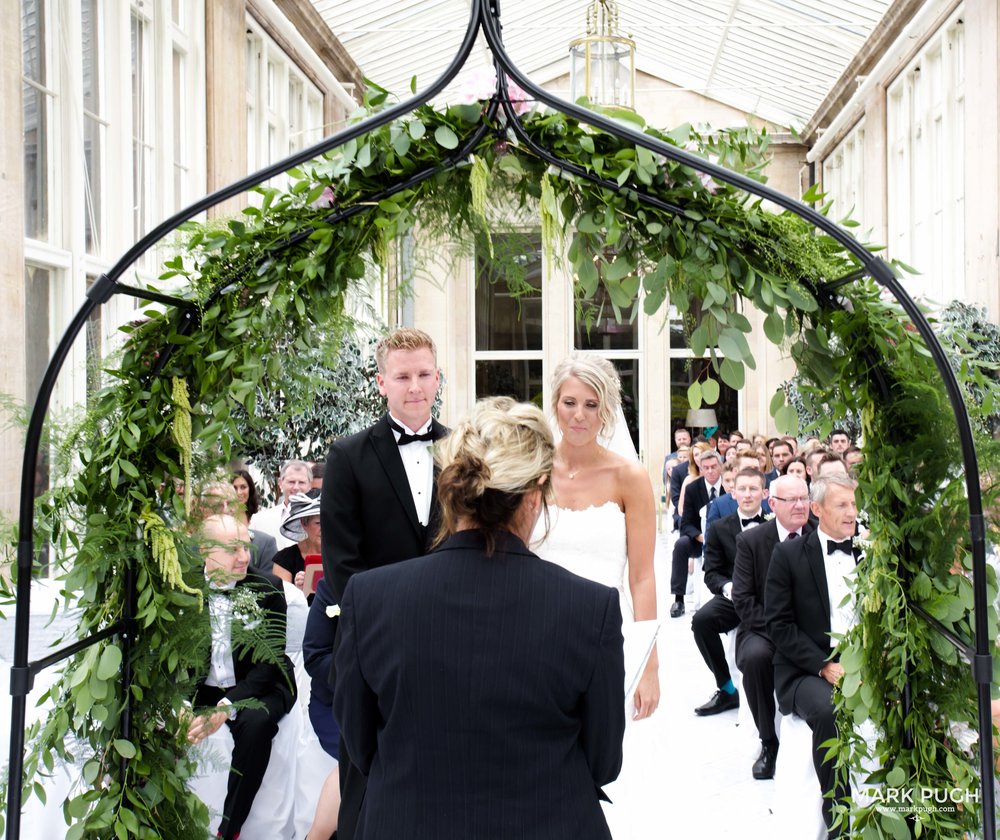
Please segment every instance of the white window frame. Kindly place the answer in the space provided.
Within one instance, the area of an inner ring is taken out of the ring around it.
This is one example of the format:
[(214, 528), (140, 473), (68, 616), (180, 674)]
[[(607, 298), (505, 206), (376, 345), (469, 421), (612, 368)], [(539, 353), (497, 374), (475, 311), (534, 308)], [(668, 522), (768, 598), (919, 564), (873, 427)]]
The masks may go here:
[(910, 292), (940, 302), (946, 295), (955, 293), (954, 278), (964, 278), (965, 138), (964, 104), (965, 100), (963, 11), (960, 7), (923, 47), (887, 88), (887, 187), (888, 255), (914, 267), (922, 273), (904, 279)]

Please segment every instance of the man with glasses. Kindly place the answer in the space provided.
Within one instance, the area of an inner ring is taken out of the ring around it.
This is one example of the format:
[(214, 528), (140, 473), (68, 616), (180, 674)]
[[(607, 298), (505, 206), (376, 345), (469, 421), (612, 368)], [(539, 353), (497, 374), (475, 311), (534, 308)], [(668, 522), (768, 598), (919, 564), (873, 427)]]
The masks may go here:
[(753, 779), (773, 779), (779, 741), (774, 727), (775, 709), (773, 659), (775, 647), (767, 632), (764, 608), (765, 585), (772, 554), (776, 545), (799, 537), (810, 530), (808, 487), (802, 479), (786, 475), (774, 480), (770, 487), (769, 504), (775, 516), (762, 526), (737, 536), (733, 574), (732, 593), (733, 606), (740, 620), (736, 644), (736, 663), (743, 676), (743, 689), (754, 719), (762, 745), (761, 752), (752, 767)]
[(701, 475), (687, 486), (684, 493), (684, 511), (680, 521), (680, 535), (675, 543), (672, 556), (671, 591), (675, 599), (670, 609), (670, 616), (675, 619), (685, 613), (684, 597), (687, 585), (689, 559), (701, 556), (705, 537), (702, 532), (703, 510), (722, 494), (721, 463), (718, 453), (710, 449), (703, 453), (699, 461)]
[(312, 469), (309, 463), (301, 460), (290, 460), (283, 463), (279, 473), (278, 488), (281, 494), (275, 506), (258, 511), (250, 521), (251, 529), (269, 534), (275, 539), (277, 551), (296, 544), (280, 533), (280, 528), (289, 515), (291, 497), (300, 493), (305, 493), (311, 489), (313, 477)]

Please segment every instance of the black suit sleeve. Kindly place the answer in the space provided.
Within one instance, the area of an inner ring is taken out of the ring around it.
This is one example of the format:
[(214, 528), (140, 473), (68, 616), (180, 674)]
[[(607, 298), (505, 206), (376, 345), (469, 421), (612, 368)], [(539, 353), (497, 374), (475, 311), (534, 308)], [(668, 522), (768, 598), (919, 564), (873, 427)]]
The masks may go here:
[(347, 448), (343, 443), (335, 442), (331, 448), (328, 456), (321, 499), (321, 532), (323, 565), (325, 577), (332, 587), (334, 599), (339, 603), (350, 576), (366, 569), (361, 554), (361, 528), (362, 514), (359, 481)]
[[(243, 678), (238, 680), (235, 686), (226, 691), (225, 697), (235, 704), (245, 700), (262, 698), (280, 688), (289, 689), (293, 698), (295, 694), (294, 676), (286, 669), (290, 664), (284, 654), (286, 634), (286, 615), (287, 607), (283, 591), (276, 589), (274, 583), (269, 581), (259, 586), (253, 584), (254, 588), (265, 593), (258, 600), (267, 615), (269, 642), (276, 647), (280, 646), (280, 651), (275, 651), (286, 664), (284, 668), (272, 661), (264, 661), (260, 659), (253, 661)], [(240, 651), (234, 651), (234, 656), (238, 656)]]
[(704, 556), (704, 583), (714, 595), (723, 595), (723, 586), (731, 581), (731, 568), (725, 543), (728, 536), (726, 529), (729, 525), (725, 519), (716, 519), (708, 529), (705, 545)]
[(703, 483), (701, 479), (696, 479), (689, 484), (684, 492), (684, 510), (681, 518), (680, 533), (694, 540), (702, 535), (700, 509), (704, 504), (701, 497), (699, 482)]
[(600, 633), (595, 669), (582, 701), (582, 723), (580, 737), (587, 762), (596, 786), (601, 788), (618, 777), (622, 762), (622, 742), (625, 724), (624, 703), (624, 663), (621, 608), (617, 591), (610, 590)]
[(802, 592), (795, 589), (796, 578), (808, 572), (807, 561), (797, 541), (795, 544), (779, 543), (772, 556), (767, 577), (765, 592), (765, 608), (767, 632), (777, 650), (792, 664), (808, 674), (818, 676), (828, 658), (828, 652), (821, 649), (800, 625), (796, 607), (807, 608), (802, 602)]
[(755, 561), (749, 538), (741, 534), (737, 538), (732, 583), (732, 602), (744, 629), (766, 635), (766, 624), (763, 598), (757, 595), (755, 581)]
[(368, 775), (376, 753), (377, 735), (380, 720), (377, 697), (365, 679), (362, 670), (357, 637), (358, 620), (355, 607), (355, 588), (349, 580), (341, 602), (341, 613), (339, 619), (339, 645), (335, 653), (336, 685), (334, 696), (334, 715), (341, 727), (342, 737), (351, 761), (364, 775)]

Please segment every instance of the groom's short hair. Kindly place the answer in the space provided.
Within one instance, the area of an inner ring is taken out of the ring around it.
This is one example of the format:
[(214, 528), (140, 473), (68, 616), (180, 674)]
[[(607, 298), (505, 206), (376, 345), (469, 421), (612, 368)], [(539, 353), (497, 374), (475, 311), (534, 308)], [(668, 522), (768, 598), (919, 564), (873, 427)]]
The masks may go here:
[(380, 373), (385, 374), (385, 364), (389, 353), (395, 350), (411, 351), (426, 348), (430, 350), (436, 362), (436, 347), (431, 337), (426, 333), (418, 329), (409, 327), (400, 327), (387, 334), (378, 342), (375, 352), (376, 363)]

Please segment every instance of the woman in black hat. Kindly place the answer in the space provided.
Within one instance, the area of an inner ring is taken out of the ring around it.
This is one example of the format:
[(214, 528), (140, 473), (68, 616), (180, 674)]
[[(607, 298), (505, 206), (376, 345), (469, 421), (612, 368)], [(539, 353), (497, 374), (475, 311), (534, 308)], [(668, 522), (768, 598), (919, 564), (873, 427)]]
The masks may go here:
[(319, 491), (315, 490), (305, 494), (295, 494), (290, 500), (290, 514), (280, 527), (281, 535), (297, 542), (275, 553), (273, 573), (282, 579), (291, 582), (302, 590), (305, 580), (305, 562), (307, 555), (321, 555), (320, 506)]

